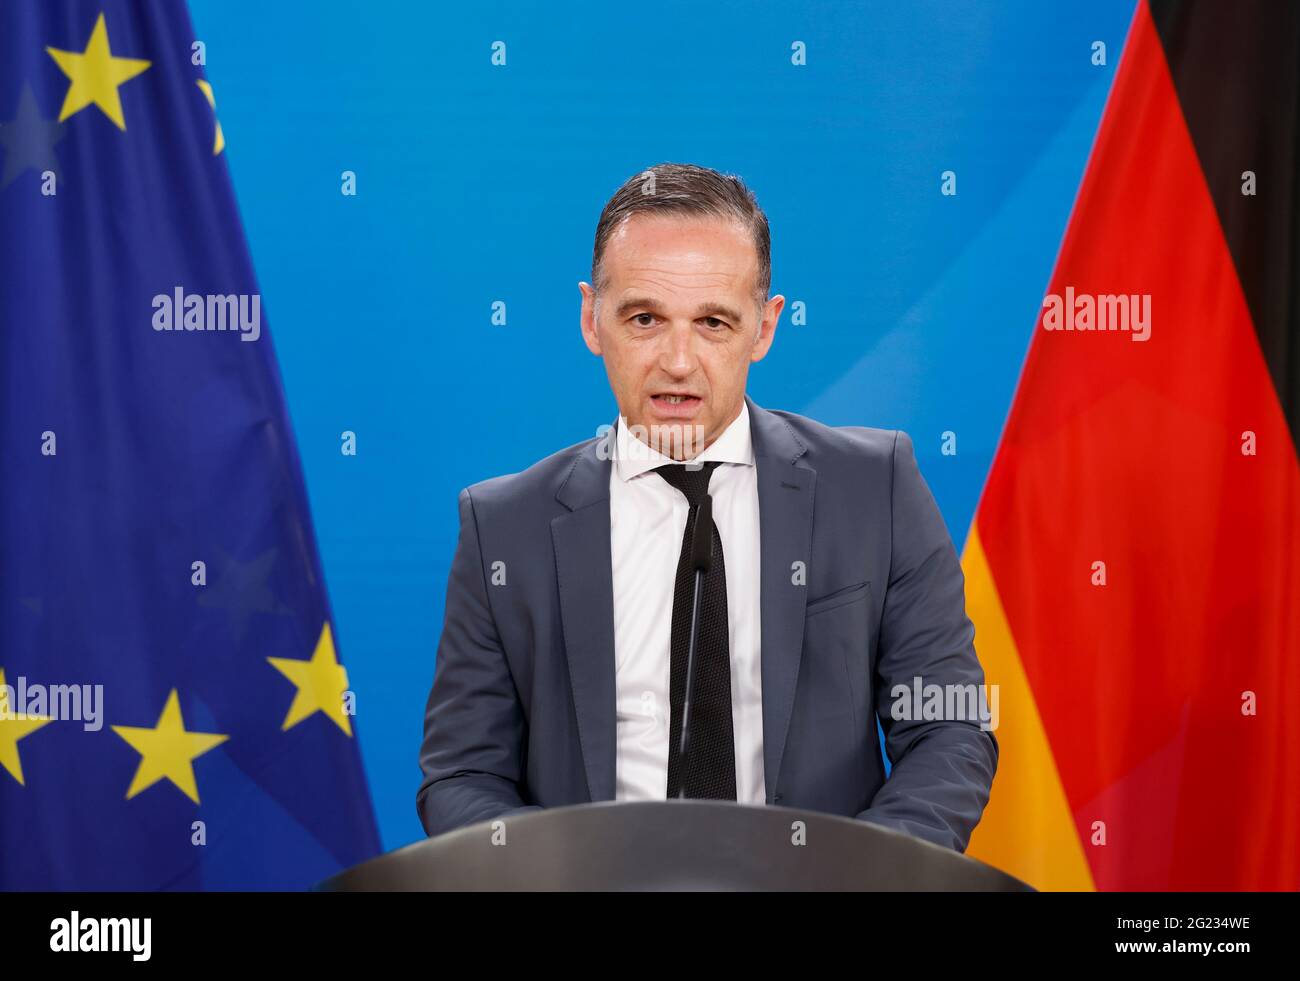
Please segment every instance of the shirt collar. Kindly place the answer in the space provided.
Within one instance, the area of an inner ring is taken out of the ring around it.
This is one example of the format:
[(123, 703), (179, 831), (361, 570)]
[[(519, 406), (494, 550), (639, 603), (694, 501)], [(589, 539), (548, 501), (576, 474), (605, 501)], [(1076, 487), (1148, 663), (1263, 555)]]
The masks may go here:
[(689, 461), (677, 461), (658, 452), (629, 432), (626, 419), (621, 413), (618, 421), (614, 464), (618, 476), (625, 482), (663, 465), (684, 462), (700, 463), (713, 461), (743, 465), (754, 465), (748, 406), (742, 401), (741, 412), (716, 440)]

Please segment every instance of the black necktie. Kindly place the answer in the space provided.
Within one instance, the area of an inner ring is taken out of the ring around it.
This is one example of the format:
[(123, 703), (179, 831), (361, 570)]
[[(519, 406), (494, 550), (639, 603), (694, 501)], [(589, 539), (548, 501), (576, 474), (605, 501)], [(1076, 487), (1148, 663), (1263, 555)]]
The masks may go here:
[(667, 798), (676, 798), (683, 784), (687, 798), (736, 800), (736, 793), (726, 580), (721, 539), (715, 523), (712, 535), (712, 559), (710, 571), (703, 576), (699, 633), (697, 642), (687, 761), (684, 768), (679, 750), (694, 591), (695, 573), (691, 563), (691, 544), (695, 521), (717, 461), (691, 467), (686, 465), (664, 465), (656, 470), (666, 481), (684, 494), (690, 506), (675, 581), (671, 629), (670, 720)]

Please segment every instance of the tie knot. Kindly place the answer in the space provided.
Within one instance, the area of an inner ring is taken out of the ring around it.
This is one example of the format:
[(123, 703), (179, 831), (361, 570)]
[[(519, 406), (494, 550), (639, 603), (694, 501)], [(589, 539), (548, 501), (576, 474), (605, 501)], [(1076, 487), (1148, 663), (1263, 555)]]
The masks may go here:
[(678, 464), (662, 465), (655, 470), (664, 480), (684, 494), (690, 506), (695, 507), (699, 505), (707, 493), (711, 475), (720, 463), (716, 461), (696, 465)]

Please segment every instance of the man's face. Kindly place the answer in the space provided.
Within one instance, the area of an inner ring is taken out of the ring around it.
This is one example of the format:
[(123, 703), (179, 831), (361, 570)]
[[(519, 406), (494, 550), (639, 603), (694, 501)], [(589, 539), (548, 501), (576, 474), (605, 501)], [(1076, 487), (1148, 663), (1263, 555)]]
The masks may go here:
[(603, 359), (620, 412), (655, 449), (679, 459), (689, 458), (714, 441), (741, 412), (749, 364), (763, 358), (770, 347), (785, 297), (773, 297), (760, 309), (756, 304), (758, 260), (752, 237), (738, 220), (635, 214), (609, 237), (603, 257), (604, 285), (598, 301), (591, 285), (582, 282), (582, 332), (589, 349)]

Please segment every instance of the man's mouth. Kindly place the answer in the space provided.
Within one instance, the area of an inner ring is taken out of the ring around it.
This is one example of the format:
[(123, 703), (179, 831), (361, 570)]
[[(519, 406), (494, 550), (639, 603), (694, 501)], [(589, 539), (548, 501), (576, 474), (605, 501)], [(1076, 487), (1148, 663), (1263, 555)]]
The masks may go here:
[(688, 419), (693, 417), (701, 407), (703, 403), (702, 397), (691, 393), (667, 391), (653, 394), (650, 398), (654, 413), (660, 418), (669, 419)]

